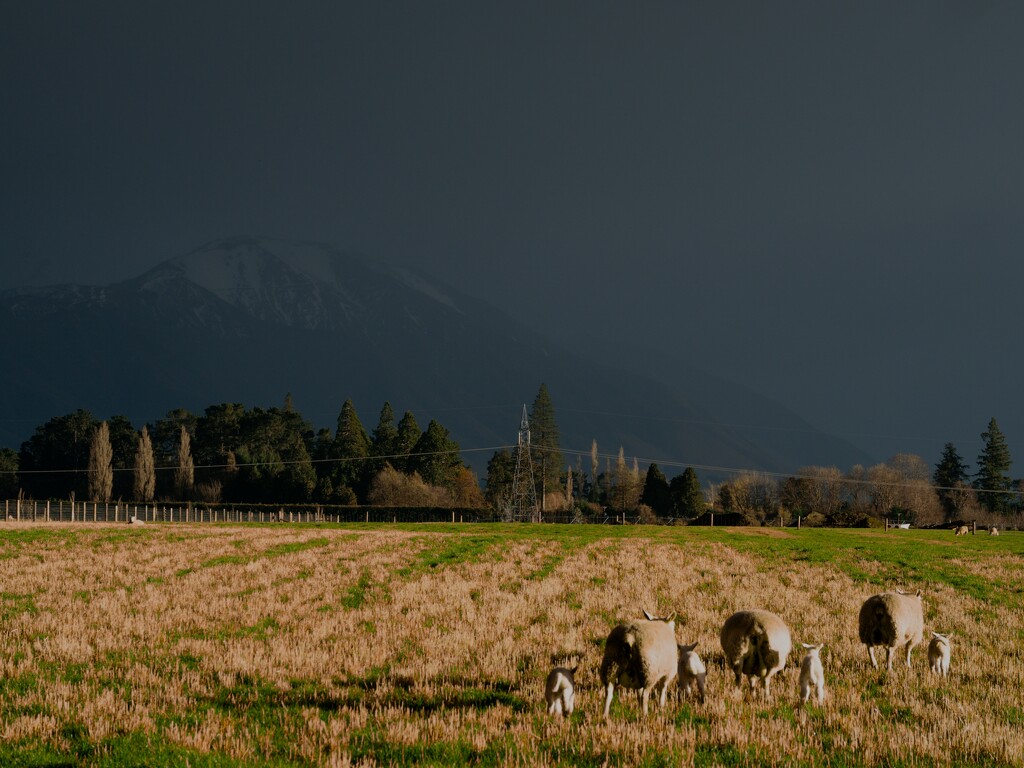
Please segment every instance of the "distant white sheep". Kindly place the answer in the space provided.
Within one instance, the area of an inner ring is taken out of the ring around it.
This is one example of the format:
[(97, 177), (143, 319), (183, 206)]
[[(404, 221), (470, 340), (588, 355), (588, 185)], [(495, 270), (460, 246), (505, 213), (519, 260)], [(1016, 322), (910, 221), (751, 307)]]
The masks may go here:
[(928, 658), (931, 671), (944, 677), (948, 677), (950, 667), (951, 653), (951, 646), (950, 639), (954, 634), (950, 633), (943, 635), (932, 631), (932, 638), (928, 647)]
[(970, 531), (970, 528), (966, 525), (961, 525), (954, 528), (955, 536), (967, 535)]
[(140, 519), (134, 514), (130, 517), (129, 524), (132, 525), (143, 525), (146, 523)]
[(664, 709), (668, 687), (675, 679), (678, 673), (677, 647), (675, 635), (675, 613), (663, 618), (654, 617), (644, 610), (645, 620), (638, 620), (616, 626), (606, 640), (605, 651), (600, 670), (600, 679), (605, 691), (604, 718), (608, 717), (615, 686), (639, 690), (643, 713), (647, 714), (651, 690), (659, 689), (660, 705)]
[(575, 689), (574, 676), (578, 668), (555, 667), (548, 675), (545, 686), (545, 696), (548, 714), (564, 716), (571, 715), (574, 709), (574, 693)]
[(744, 676), (749, 676), (751, 689), (757, 678), (763, 679), (765, 697), (770, 699), (770, 685), (772, 677), (785, 667), (792, 645), (790, 632), (784, 621), (773, 613), (762, 610), (744, 610), (735, 613), (726, 620), (721, 631), (720, 640), (727, 666), (734, 671), (737, 687), (742, 684)]
[(997, 536), (999, 535), (999, 531), (997, 527), (992, 525), (989, 531), (990, 536)]
[(701, 658), (694, 650), (697, 645), (696, 642), (690, 645), (678, 645), (678, 683), (684, 695), (690, 695), (695, 688), (699, 694), (699, 698), (702, 704), (705, 700), (706, 678), (706, 668)]
[(872, 666), (878, 668), (874, 650), (876, 646), (886, 647), (886, 669), (892, 670), (892, 652), (898, 647), (906, 647), (906, 665), (910, 666), (911, 650), (922, 642), (923, 626), (923, 610), (920, 590), (915, 595), (898, 591), (872, 595), (864, 602), (859, 615), (859, 638), (867, 647)]
[(820, 658), (820, 650), (825, 646), (821, 644), (813, 645), (801, 643), (807, 652), (801, 663), (799, 683), (801, 699), (801, 704), (805, 704), (809, 701), (812, 691), (814, 691), (817, 703), (822, 704), (825, 698), (824, 677), (823, 667)]

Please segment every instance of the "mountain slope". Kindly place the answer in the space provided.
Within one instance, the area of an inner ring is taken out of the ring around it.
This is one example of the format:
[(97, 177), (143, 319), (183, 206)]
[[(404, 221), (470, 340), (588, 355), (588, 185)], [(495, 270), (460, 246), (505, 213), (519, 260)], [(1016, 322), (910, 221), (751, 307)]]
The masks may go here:
[(0, 441), (15, 448), (48, 418), (82, 407), (101, 417), (124, 413), (136, 423), (152, 421), (176, 406), (199, 412), (206, 406), (227, 401), (266, 406), (280, 403), (289, 391), (297, 408), (318, 427), (333, 427), (343, 400), (352, 398), (366, 429), (372, 429), (383, 401), (389, 400), (398, 414), (411, 409), (423, 428), (432, 417), (445, 425), (467, 453), (466, 460), (481, 471), (495, 448), (515, 442), (522, 403), (530, 403), (543, 381), (553, 396), (564, 449), (588, 454), (594, 438), (602, 453), (624, 452), (671, 467), (689, 464), (791, 471), (803, 463), (849, 464), (866, 460), (855, 448), (815, 432), (781, 408), (771, 412), (778, 433), (745, 434), (730, 416), (730, 396), (738, 409), (742, 395), (721, 395), (727, 388), (711, 385), (719, 400), (689, 390), (686, 382), (666, 383), (644, 373), (639, 365), (628, 371), (567, 351), (482, 301), (456, 293), (411, 270), (388, 267), (318, 244), (235, 238), (212, 243), (128, 281), (102, 287), (58, 286), (0, 293), (0, 334), (9, 341), (8, 365), (0, 374)]

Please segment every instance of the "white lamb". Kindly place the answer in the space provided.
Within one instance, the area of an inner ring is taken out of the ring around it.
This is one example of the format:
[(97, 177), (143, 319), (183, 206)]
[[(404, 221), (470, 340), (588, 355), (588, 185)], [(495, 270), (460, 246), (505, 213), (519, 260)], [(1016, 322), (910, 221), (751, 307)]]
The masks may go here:
[(773, 613), (762, 610), (743, 610), (735, 613), (726, 620), (721, 631), (720, 640), (726, 659), (726, 665), (734, 671), (737, 687), (742, 684), (744, 675), (749, 676), (751, 689), (757, 678), (762, 679), (766, 699), (771, 699), (770, 686), (772, 677), (785, 667), (792, 645), (789, 629), (783, 620)]
[(600, 672), (601, 683), (605, 690), (604, 718), (608, 716), (616, 686), (639, 690), (643, 713), (647, 714), (651, 690), (659, 689), (661, 708), (665, 707), (668, 686), (675, 680), (678, 672), (677, 646), (675, 635), (675, 613), (659, 619), (644, 611), (647, 620), (638, 620), (616, 626), (608, 636)]
[(923, 626), (923, 610), (920, 590), (915, 595), (898, 591), (883, 593), (869, 597), (862, 606), (859, 616), (859, 635), (861, 642), (866, 645), (873, 668), (878, 668), (874, 650), (876, 646), (886, 647), (886, 668), (892, 670), (892, 652), (898, 647), (906, 647), (906, 665), (910, 667), (911, 650), (922, 642)]
[(813, 689), (818, 705), (822, 704), (825, 698), (824, 677), (823, 667), (820, 658), (820, 651), (824, 646), (823, 644), (813, 645), (801, 643), (807, 652), (801, 663), (800, 676), (799, 680), (801, 699), (801, 704), (805, 704), (809, 701)]
[(548, 675), (545, 686), (545, 696), (548, 714), (564, 716), (571, 715), (574, 709), (574, 675), (578, 668), (555, 667)]
[(943, 635), (932, 631), (932, 636), (928, 648), (928, 658), (931, 671), (944, 677), (948, 677), (950, 667), (951, 653), (951, 646), (950, 639), (954, 634), (950, 633)]
[(701, 658), (694, 650), (697, 645), (697, 641), (690, 645), (678, 645), (678, 676), (679, 684), (684, 695), (690, 695), (696, 687), (699, 694), (699, 698), (702, 704), (705, 700), (706, 676), (706, 668)]

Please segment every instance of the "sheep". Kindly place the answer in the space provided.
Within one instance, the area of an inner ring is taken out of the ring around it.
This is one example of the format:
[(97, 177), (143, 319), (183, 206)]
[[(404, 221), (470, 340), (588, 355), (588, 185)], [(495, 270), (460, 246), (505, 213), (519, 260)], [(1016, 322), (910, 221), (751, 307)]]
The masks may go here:
[(859, 615), (859, 638), (867, 647), (872, 666), (878, 668), (874, 650), (876, 646), (886, 647), (886, 670), (892, 670), (892, 653), (895, 648), (906, 646), (906, 664), (910, 668), (911, 650), (922, 642), (923, 624), (923, 611), (920, 590), (914, 595), (897, 590), (871, 596), (864, 602)]
[(604, 657), (600, 669), (601, 684), (605, 691), (604, 718), (608, 718), (615, 686), (637, 689), (641, 700), (643, 714), (647, 714), (651, 691), (657, 688), (660, 694), (660, 706), (664, 709), (668, 686), (674, 681), (678, 673), (675, 631), (675, 613), (663, 618), (654, 617), (644, 610), (645, 619), (617, 625), (611, 632), (606, 641)]
[(823, 644), (813, 645), (801, 643), (807, 652), (801, 663), (799, 682), (801, 697), (801, 704), (806, 705), (814, 689), (816, 700), (819, 705), (824, 702), (825, 696), (823, 667), (820, 658), (820, 651), (824, 646)]
[(545, 686), (545, 696), (548, 714), (553, 715), (557, 714), (564, 717), (572, 714), (574, 709), (574, 676), (578, 668), (555, 667), (548, 675)]
[(971, 529), (966, 525), (958, 525), (954, 530), (956, 536), (967, 535)]
[(699, 694), (700, 703), (705, 702), (706, 673), (705, 665), (698, 654), (694, 650), (697, 645), (696, 642), (690, 645), (678, 645), (678, 676), (679, 684), (684, 695), (689, 695), (696, 688)]
[(143, 525), (146, 523), (134, 514), (130, 517), (129, 524), (132, 525)]
[(999, 535), (999, 531), (997, 527), (992, 525), (989, 531), (990, 536), (997, 536)]
[(732, 614), (725, 622), (721, 631), (720, 640), (727, 664), (735, 673), (737, 687), (742, 685), (744, 675), (749, 676), (751, 689), (759, 676), (763, 681), (765, 699), (771, 699), (770, 683), (773, 676), (785, 667), (792, 645), (789, 629), (781, 618), (770, 612), (762, 610), (743, 610)]
[(948, 677), (950, 665), (951, 649), (950, 637), (954, 636), (952, 632), (945, 635), (940, 634), (933, 631), (931, 640), (928, 647), (928, 657), (931, 671), (938, 674), (943, 677)]

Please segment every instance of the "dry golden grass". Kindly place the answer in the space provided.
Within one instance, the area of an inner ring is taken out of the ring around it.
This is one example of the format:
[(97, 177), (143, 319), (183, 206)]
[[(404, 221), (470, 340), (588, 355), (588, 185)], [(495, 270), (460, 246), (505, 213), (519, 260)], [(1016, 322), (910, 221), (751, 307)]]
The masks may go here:
[[(764, 546), (832, 547), (828, 532), (649, 529), (629, 531), (583, 527), (383, 527), (154, 525), (144, 527), (7, 524), (0, 534), (2, 761), (21, 754), (30, 765), (66, 756), (89, 764), (126, 765), (143, 749), (153, 765), (476, 763), (480, 764), (681, 765), (1012, 765), (1024, 755), (1021, 546), (1014, 534), (950, 551), (940, 534), (914, 543), (951, 552), (950, 567), (1001, 590), (999, 601), (940, 580), (888, 582), (893, 563), (873, 558), (872, 534), (843, 532), (838, 551), (855, 541), (867, 546), (851, 560), (794, 556)], [(634, 696), (617, 697), (609, 723), (602, 722), (598, 670), (605, 636), (617, 621), (639, 617), (642, 608), (661, 614), (679, 611), (678, 641), (695, 642), (709, 669), (707, 704), (671, 696), (667, 709), (642, 719)], [(828, 699), (822, 708), (797, 706), (798, 649), (774, 687), (774, 702), (740, 693), (722, 667), (717, 632), (730, 612), (751, 606), (775, 611), (789, 623), (795, 642), (822, 642)], [(913, 667), (875, 672), (857, 638), (857, 613), (864, 598), (884, 587), (924, 587), (927, 629), (954, 633), (952, 676), (943, 681), (927, 673), (926, 640), (914, 653)], [(566, 723), (546, 717), (541, 687), (554, 661), (578, 659), (576, 714)]]

